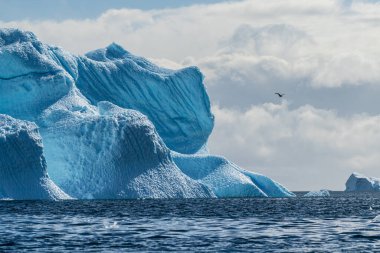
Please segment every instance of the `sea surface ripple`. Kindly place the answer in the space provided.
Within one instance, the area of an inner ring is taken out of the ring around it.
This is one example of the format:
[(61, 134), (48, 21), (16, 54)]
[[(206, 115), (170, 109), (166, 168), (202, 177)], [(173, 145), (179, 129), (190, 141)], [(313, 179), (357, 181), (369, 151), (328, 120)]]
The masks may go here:
[(300, 197), (305, 193), (299, 192), (295, 198), (284, 198), (268, 199), (262, 198), (238, 199), (143, 200), (83, 201), (79, 200), (54, 202), (42, 201), (0, 201), (0, 252), (79, 252), (132, 252), (141, 251), (150, 252), (154, 251), (235, 252), (371, 252), (380, 251), (380, 193), (355, 193), (333, 192), (330, 197), (320, 198), (308, 198)]

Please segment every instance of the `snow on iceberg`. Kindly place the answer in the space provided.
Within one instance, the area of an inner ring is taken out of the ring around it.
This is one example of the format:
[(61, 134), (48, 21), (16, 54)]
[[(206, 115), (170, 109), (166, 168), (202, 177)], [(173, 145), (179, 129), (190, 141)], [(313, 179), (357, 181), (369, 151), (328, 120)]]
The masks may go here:
[(69, 199), (70, 197), (55, 185), (50, 179), (47, 173), (46, 166), (46, 162), (43, 153), (42, 140), (39, 134), (37, 126), (33, 123), (26, 121), (17, 120), (5, 115), (0, 114), (0, 199), (49, 199), (53, 200), (64, 199)]
[(12, 29), (2, 29), (0, 33), (0, 113), (7, 114), (15, 118), (33, 121), (39, 126), (44, 143), (44, 150), (50, 177), (63, 191), (76, 198), (187, 198), (210, 197), (249, 197), (253, 196), (286, 197), (294, 195), (279, 184), (264, 176), (243, 170), (225, 159), (207, 154), (206, 150), (207, 140), (213, 128), (214, 118), (210, 110), (210, 102), (203, 83), (203, 77), (198, 68), (193, 67), (177, 70), (170, 70), (158, 67), (143, 58), (132, 55), (116, 44), (112, 44), (106, 48), (93, 51), (83, 56), (75, 56), (59, 48), (41, 43), (33, 33)]
[(330, 192), (328, 190), (324, 189), (316, 191), (311, 191), (305, 194), (303, 197), (328, 197), (330, 196)]
[(346, 190), (344, 191), (380, 191), (380, 178), (368, 177), (354, 171), (348, 179), (345, 185), (346, 185)]

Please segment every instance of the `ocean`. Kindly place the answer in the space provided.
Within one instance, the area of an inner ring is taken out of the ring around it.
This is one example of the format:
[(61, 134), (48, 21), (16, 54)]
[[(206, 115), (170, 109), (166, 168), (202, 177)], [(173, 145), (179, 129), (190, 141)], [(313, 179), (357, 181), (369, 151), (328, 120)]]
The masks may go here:
[(0, 201), (0, 252), (152, 252), (156, 251), (213, 252), (369, 252), (380, 251), (380, 193), (356, 193), (332, 192), (331, 197), (319, 198), (302, 198), (303, 192), (297, 192), (297, 197), (289, 198), (183, 199), (171, 200), (77, 200), (52, 202), (46, 201)]

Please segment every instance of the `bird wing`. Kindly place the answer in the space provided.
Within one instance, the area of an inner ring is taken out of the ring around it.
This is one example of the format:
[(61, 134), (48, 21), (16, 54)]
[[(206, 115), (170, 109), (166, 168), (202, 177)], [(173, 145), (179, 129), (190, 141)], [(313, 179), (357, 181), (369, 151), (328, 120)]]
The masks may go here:
[(279, 96), (280, 97), (282, 97), (286, 94), (282, 93), (284, 94), (279, 93), (275, 92), (277, 93), (273, 93), (275, 94)]

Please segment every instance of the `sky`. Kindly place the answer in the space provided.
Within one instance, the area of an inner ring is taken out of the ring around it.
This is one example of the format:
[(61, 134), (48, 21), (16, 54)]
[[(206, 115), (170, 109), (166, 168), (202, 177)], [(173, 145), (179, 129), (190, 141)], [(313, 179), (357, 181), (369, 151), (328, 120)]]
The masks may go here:
[[(145, 57), (162, 66), (176, 69), (194, 65), (199, 67), (205, 76), (205, 83), (212, 102), (212, 110), (216, 118), (214, 130), (209, 140), (210, 153), (222, 155), (246, 169), (267, 175), (292, 190), (316, 190), (321, 189), (344, 190), (346, 179), (355, 171), (369, 176), (380, 177), (380, 16), (380, 2), (367, 0), (281, 0), (201, 1), (175, 0), (153, 1), (103, 0), (12, 1), (0, 0), (0, 27), (15, 27), (34, 32), (44, 42), (60, 46), (73, 53), (80, 54), (116, 42), (132, 53)], [(276, 97), (275, 92), (286, 93), (283, 98)]]

